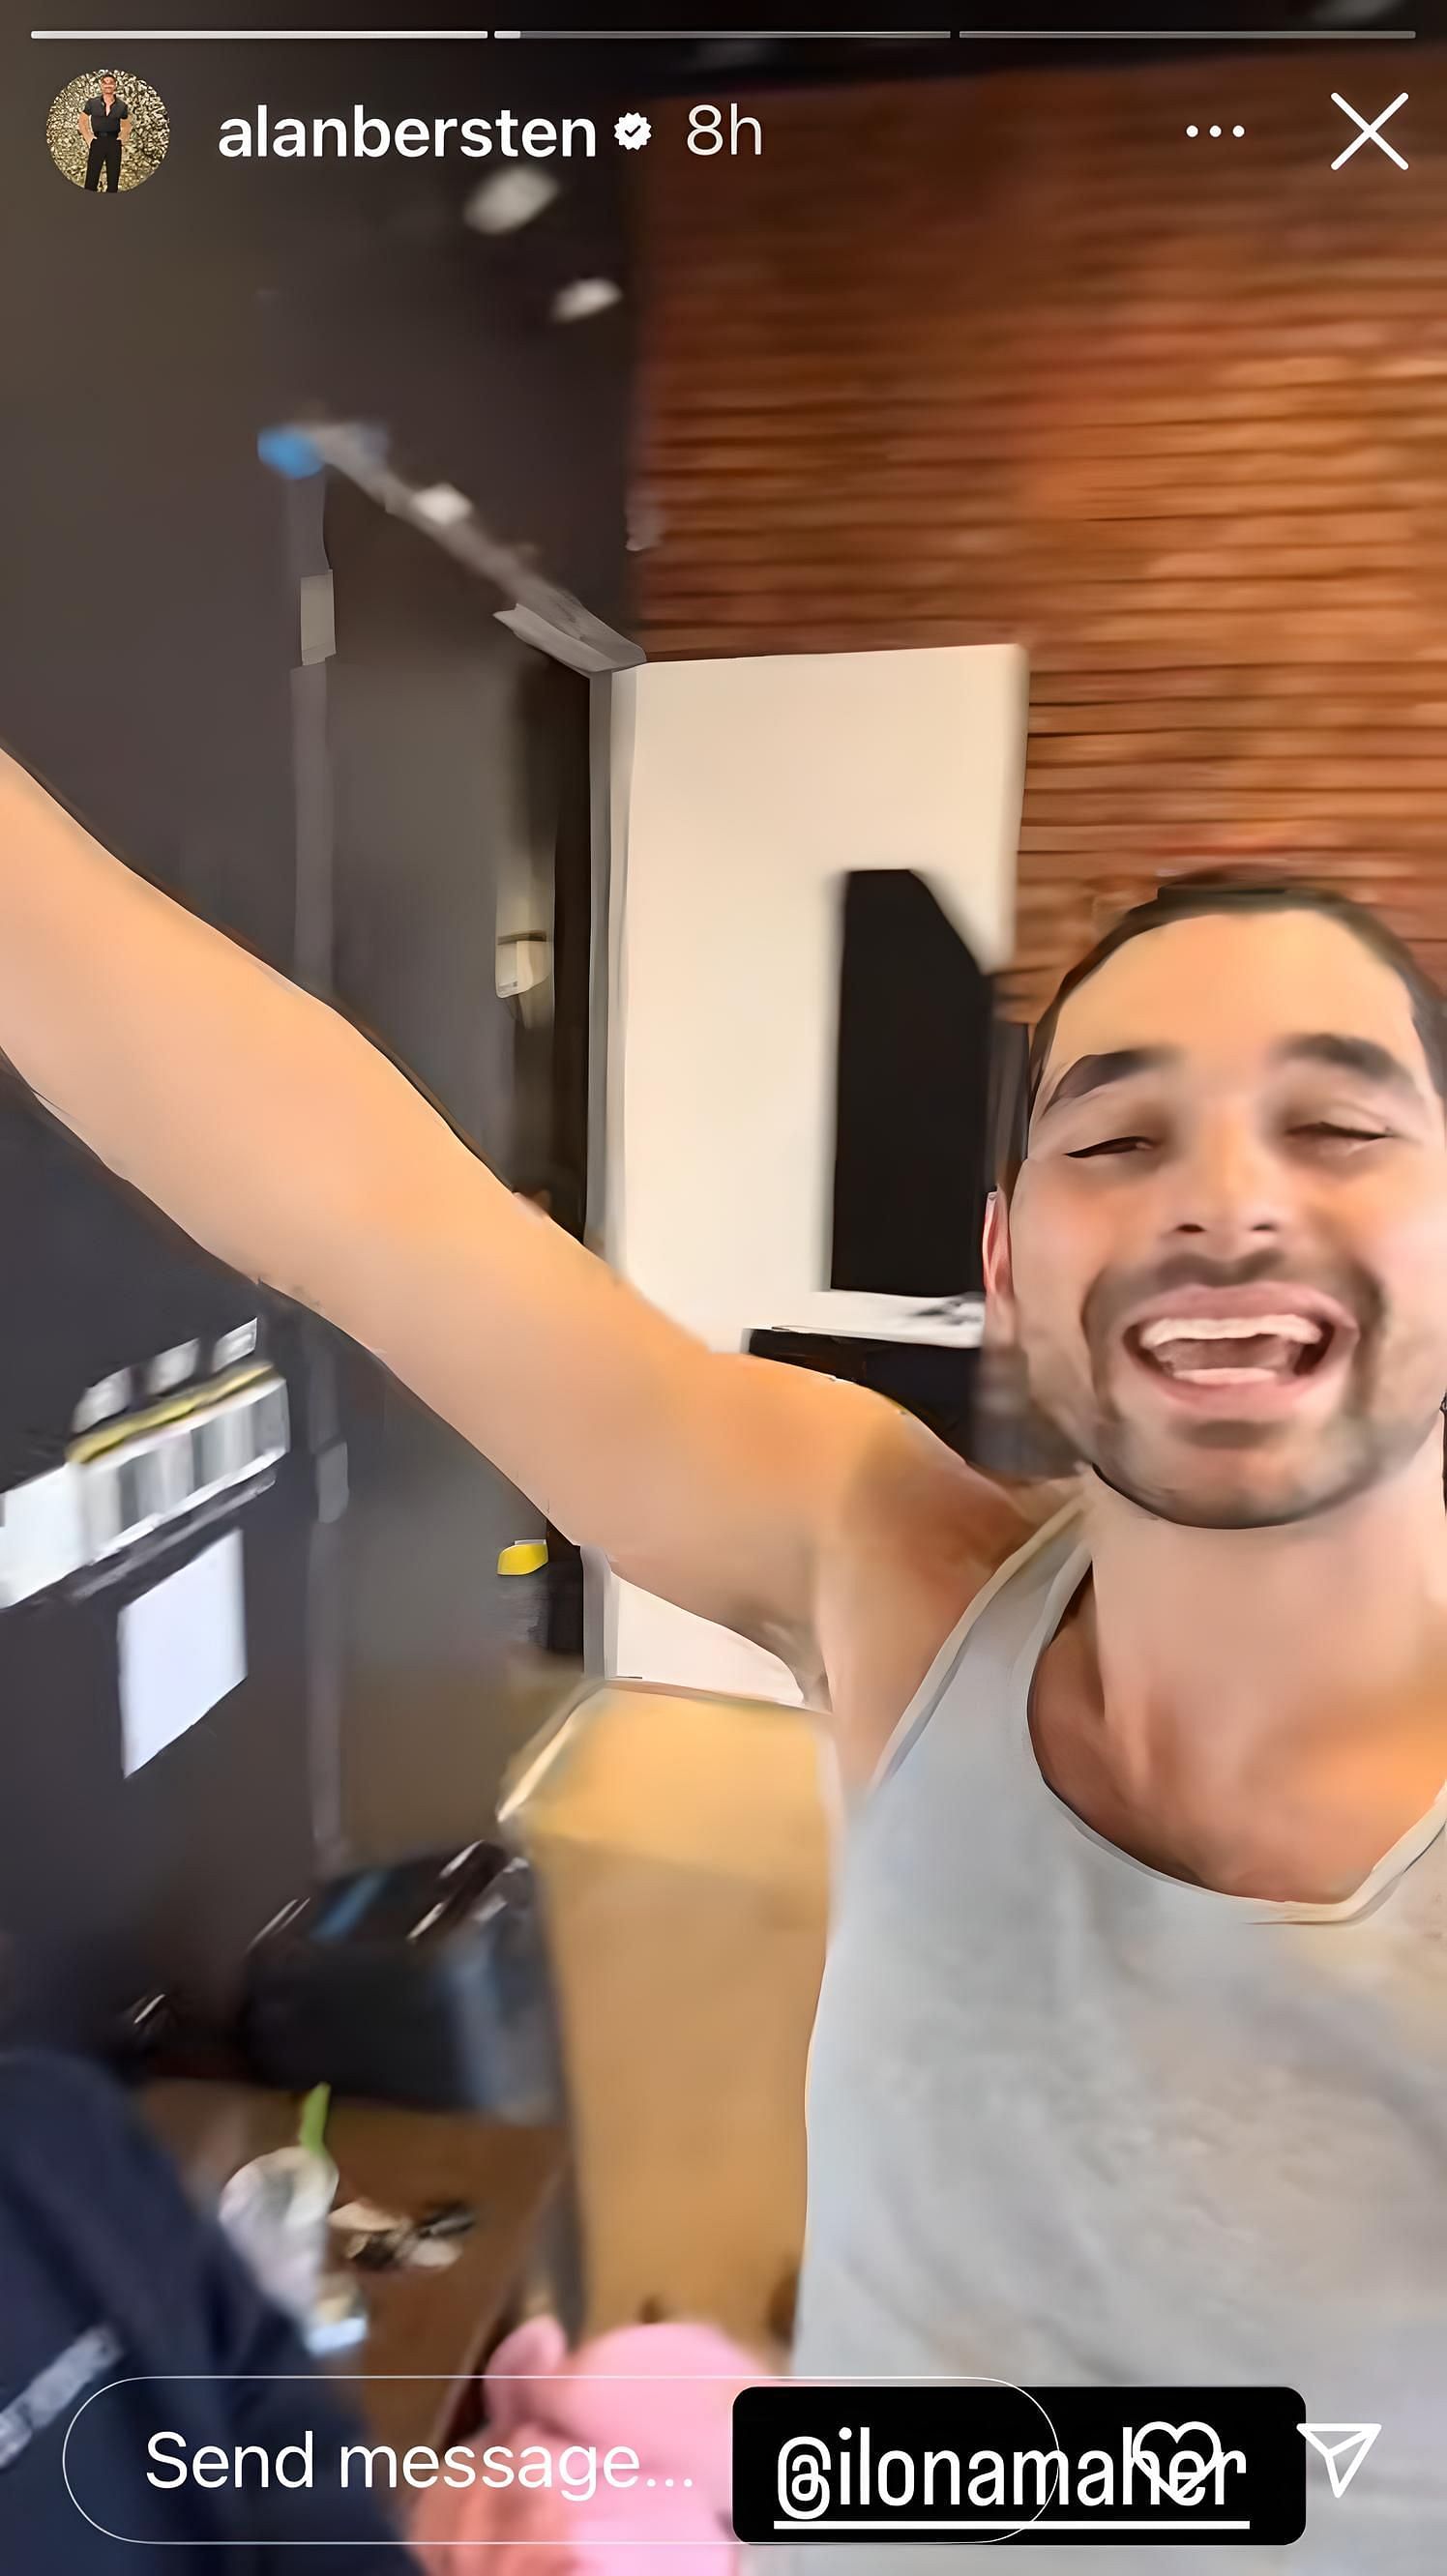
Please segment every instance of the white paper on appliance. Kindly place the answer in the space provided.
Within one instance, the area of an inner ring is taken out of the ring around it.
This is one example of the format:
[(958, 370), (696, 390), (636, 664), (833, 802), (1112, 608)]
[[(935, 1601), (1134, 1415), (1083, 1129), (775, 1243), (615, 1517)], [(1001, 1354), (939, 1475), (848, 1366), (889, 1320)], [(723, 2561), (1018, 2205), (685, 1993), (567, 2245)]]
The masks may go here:
[(129, 1777), (187, 1731), (242, 1682), (246, 1674), (243, 1544), (240, 1531), (232, 1531), (128, 1604), (120, 1614), (118, 1633), (124, 1770)]

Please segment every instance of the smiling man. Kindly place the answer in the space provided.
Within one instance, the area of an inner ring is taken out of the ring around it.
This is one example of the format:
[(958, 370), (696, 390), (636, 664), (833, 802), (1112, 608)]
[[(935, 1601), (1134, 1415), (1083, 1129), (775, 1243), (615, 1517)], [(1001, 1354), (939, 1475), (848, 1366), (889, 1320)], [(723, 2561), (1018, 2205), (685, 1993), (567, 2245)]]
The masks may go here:
[(1293, 2566), (1422, 2569), (1447, 2538), (1447, 2492), (1434, 2423), (1447, 2383), (1447, 1555), (1440, 1404), (1447, 1384), (1447, 1144), (1441, 1005), (1408, 954), (1368, 913), (1300, 887), (1209, 880), (1179, 884), (1131, 915), (1068, 977), (1032, 1044), (1028, 1141), (989, 1213), (986, 1270), (997, 1330), (1022, 1352), (1031, 1392), (1086, 1465), (1080, 1499), (978, 1591), (890, 1740), (858, 1815), (816, 2034), (811, 2077), (811, 2200), (798, 2364), (808, 2372), (996, 2374), (1021, 2383), (1283, 2381), (1304, 2392), (1307, 2415), (1390, 2427), (1375, 2474), (1319, 2508)]
[[(1434, 1189), (1443, 1142), (1444, 1041), (1438, 1000), (1407, 954), (1371, 917), (1338, 900), (1241, 879), (1184, 881), (1126, 919), (1066, 981), (1032, 1047), (1030, 1148), (1007, 1223), (997, 1210), (991, 1260), (996, 1293), (1013, 1297), (1037, 1395), (1105, 1483), (1172, 1523), (1250, 1527), (1293, 1522), (1370, 1486), (1416, 1451), (1442, 1399), (1444, 1343), (1438, 1318), (1447, 1233)], [(1221, 1210), (1160, 1222), (1183, 1173), (1192, 1192), (1205, 1154), (1220, 1164), (1211, 1186), (1229, 1212), (1230, 1256), (1223, 1259)], [(1035, 1226), (1064, 1219), (1091, 1278), (1063, 1269), (1053, 1237), (1034, 1257)]]
[[(1439, 1000), (1373, 916), (1295, 885), (1179, 884), (1129, 919), (1071, 975), (1036, 1036), (1024, 1156), (991, 1205), (986, 1262), (994, 1325), (1083, 1465), (1080, 1496), (1043, 1528), (892, 1407), (854, 1388), (697, 1345), (500, 1186), (406, 1080), (351, 1028), (120, 868), (18, 770), (0, 765), (0, 1045), (62, 1120), (215, 1253), (329, 1315), (490, 1456), (559, 1526), (631, 1579), (784, 1654), (830, 1711), (852, 1816), (810, 2070), (809, 2215), (796, 2364), (805, 2375), (991, 2376), (1021, 2383), (1288, 2383), (1313, 2419), (1382, 2422), (1374, 2457), (1288, 2561), (1319, 2576), (1427, 2569), (1447, 2536), (1447, 1880), (1447, 1546), (1440, 1407), (1447, 1381), (1447, 1129)], [(1077, 2563), (1037, 2543), (1026, 2566)], [(1232, 2549), (1225, 2568), (1277, 2565)]]
[(108, 74), (102, 77), (99, 92), (86, 100), (78, 118), (78, 131), (88, 148), (85, 187), (88, 192), (99, 192), (102, 174), (106, 179), (106, 192), (114, 194), (120, 187), (123, 153), (130, 140), (131, 118), (129, 103), (119, 95), (115, 78)]

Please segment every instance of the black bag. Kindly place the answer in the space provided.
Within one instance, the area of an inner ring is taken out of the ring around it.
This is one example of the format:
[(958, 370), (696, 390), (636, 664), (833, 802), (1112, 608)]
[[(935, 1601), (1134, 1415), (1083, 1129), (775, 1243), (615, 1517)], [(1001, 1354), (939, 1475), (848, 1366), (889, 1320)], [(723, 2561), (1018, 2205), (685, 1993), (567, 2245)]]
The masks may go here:
[(476, 1843), (459, 1852), (353, 1874), (328, 1885), (266, 1932), (250, 1953), (242, 2015), (243, 2042), (256, 2081), (295, 2092), (325, 2081), (342, 2093), (436, 2109), (473, 2109), (513, 2123), (552, 2122), (562, 2117), (562, 2087), (553, 2003), (533, 1877), (526, 1861), (493, 1844)]

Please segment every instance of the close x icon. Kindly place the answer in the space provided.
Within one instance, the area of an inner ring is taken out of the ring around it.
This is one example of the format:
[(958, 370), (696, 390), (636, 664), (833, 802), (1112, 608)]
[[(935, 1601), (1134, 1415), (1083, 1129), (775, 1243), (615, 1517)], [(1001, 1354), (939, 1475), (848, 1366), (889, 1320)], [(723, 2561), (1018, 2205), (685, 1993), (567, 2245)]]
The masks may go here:
[(1370, 141), (1403, 171), (1409, 166), (1405, 157), (1381, 134), (1381, 129), (1407, 101), (1409, 94), (1403, 91), (1374, 119), (1367, 119), (1339, 93), (1332, 92), (1332, 103), (1360, 129), (1355, 136), (1332, 162), (1333, 171), (1339, 169)]

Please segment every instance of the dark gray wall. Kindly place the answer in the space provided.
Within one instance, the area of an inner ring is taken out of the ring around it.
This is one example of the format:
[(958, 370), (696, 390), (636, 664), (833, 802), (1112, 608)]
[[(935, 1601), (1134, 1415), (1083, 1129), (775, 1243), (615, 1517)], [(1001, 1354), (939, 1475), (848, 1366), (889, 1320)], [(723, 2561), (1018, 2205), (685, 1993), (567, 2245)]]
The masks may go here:
[[(114, 203), (76, 191), (51, 168), (43, 136), (49, 99), (82, 65), (70, 49), (20, 44), (6, 52), (8, 148), (0, 158), (0, 349), (0, 736), (120, 853), (284, 966), (294, 953), (290, 676), (298, 649), (280, 489), (255, 458), (258, 429), (313, 402), (387, 423), (403, 456), (470, 491), (494, 525), (607, 617), (622, 618), (627, 312), (564, 330), (547, 321), (549, 294), (572, 274), (621, 266), (613, 154), (565, 172), (565, 197), (524, 236), (488, 244), (458, 220), (478, 165), (229, 163), (214, 148), (222, 117), (268, 99), (275, 113), (347, 109), (354, 97), (391, 119), (508, 104), (545, 113), (544, 78), (498, 48), (143, 45), (129, 61), (167, 100), (173, 145), (158, 177)], [(254, 1520), (253, 1674), (242, 1694), (131, 1784), (120, 1783), (115, 1748), (113, 1599), (0, 1614), (0, 1911), (56, 2019), (114, 2004), (135, 1979), (172, 1979), (198, 1957), (209, 1976), (296, 1882), (307, 1854), (310, 1477), (298, 1459)], [(74, 1398), (92, 1377), (255, 1308), (255, 1294), (201, 1256), (52, 1131), (13, 1089), (0, 1093), (0, 1467), (7, 1482), (57, 1455)], [(351, 1354), (370, 1411), (399, 1410), (410, 1428), (371, 1466), (387, 1527), (447, 1525), (449, 1480), (487, 1473)], [(284, 1317), (279, 1328), (300, 1422), (308, 1407), (307, 1365)], [(415, 875), (409, 899), (441, 922), (456, 889)], [(477, 1644), (464, 1604), (472, 1567), (454, 1553), (459, 1652)]]
[[(325, 670), (333, 797), (334, 982), (343, 1006), (404, 1062), (511, 1186), (552, 1164), (559, 1121), (558, 1038), (586, 1029), (586, 979), (553, 978), (553, 1026), (530, 1029), (496, 989), (497, 892), (504, 871), (524, 857), (544, 887), (562, 858), (561, 901), (574, 900), (566, 874), (587, 802), (567, 790), (587, 762), (588, 682), (518, 642), (494, 617), (495, 596), (412, 529), (341, 486), (327, 511), (326, 544), (333, 571), (337, 651)], [(506, 1650), (524, 1615), (543, 1612), (543, 1577), (519, 1583), (496, 1572), (501, 1548), (543, 1534), (543, 1518), (476, 1454), (370, 1366), (351, 1361), (340, 1372), (353, 1483), (346, 1535), (342, 1646), (344, 1819), (349, 1834), (369, 1856), (489, 1827), (501, 1765), (537, 1717), (510, 1691)], [(576, 1133), (555, 1148), (581, 1175), (587, 1138)]]

